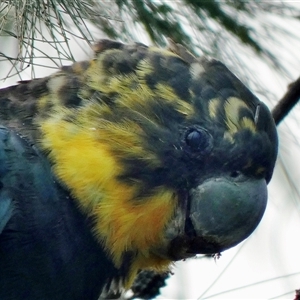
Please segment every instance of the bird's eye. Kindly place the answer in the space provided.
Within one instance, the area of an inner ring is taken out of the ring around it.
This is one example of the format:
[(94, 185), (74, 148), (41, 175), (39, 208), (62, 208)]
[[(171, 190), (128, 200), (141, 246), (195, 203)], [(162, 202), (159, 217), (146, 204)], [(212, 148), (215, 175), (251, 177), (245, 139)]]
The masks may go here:
[(186, 133), (185, 140), (186, 144), (188, 145), (191, 150), (203, 153), (205, 153), (211, 150), (212, 146), (212, 137), (208, 132), (208, 131), (202, 128), (197, 126), (197, 127), (190, 128)]

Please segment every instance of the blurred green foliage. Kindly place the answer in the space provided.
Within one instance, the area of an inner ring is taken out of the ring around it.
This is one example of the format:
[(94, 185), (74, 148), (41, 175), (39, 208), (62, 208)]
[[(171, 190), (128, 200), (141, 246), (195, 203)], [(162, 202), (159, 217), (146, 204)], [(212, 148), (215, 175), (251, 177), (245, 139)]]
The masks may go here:
[[(184, 0), (170, 1), (164, 0), (158, 1), (150, 0), (8, 0), (0, 2), (0, 62), (5, 60), (10, 62), (15, 72), (21, 72), (20, 63), (26, 66), (33, 66), (38, 64), (36, 58), (46, 58), (50, 60), (57, 66), (61, 65), (68, 61), (74, 61), (73, 49), (70, 43), (72, 39), (80, 41), (84, 48), (103, 36), (124, 41), (146, 41), (162, 46), (166, 45), (166, 38), (170, 38), (177, 42), (184, 44), (190, 51), (199, 54), (203, 53), (234, 61), (239, 61), (234, 52), (228, 48), (235, 48), (237, 52), (242, 47), (250, 49), (252, 54), (260, 56), (277, 68), (283, 68), (276, 56), (268, 49), (267, 40), (271, 41), (278, 32), (285, 33), (286, 29), (273, 22), (272, 18), (289, 19), (297, 19), (300, 14), (300, 9), (296, 9), (289, 2), (277, 1), (244, 1), (230, 0), (226, 1), (208, 0)], [(9, 37), (15, 41), (16, 54), (13, 56), (6, 52), (3, 41), (3, 37)], [(40, 47), (41, 43), (48, 44), (52, 54)]]

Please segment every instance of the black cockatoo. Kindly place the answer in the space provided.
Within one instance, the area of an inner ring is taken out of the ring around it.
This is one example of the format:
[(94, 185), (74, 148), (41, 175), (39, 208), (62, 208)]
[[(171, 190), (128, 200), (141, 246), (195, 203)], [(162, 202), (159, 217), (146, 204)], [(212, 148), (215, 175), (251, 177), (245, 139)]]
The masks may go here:
[(64, 67), (49, 77), (21, 82), (17, 85), (0, 90), (0, 174), (1, 178), (0, 215), (0, 300), (17, 299), (94, 299), (130, 287), (138, 272), (149, 269), (159, 272), (168, 271), (172, 262), (201, 254), (218, 253), (234, 246), (249, 236), (257, 226), (265, 210), (267, 199), (267, 184), (271, 178), (277, 154), (277, 139), (276, 128), (269, 110), (220, 62), (213, 59), (195, 57), (179, 45), (171, 43), (168, 49), (149, 47), (139, 43), (128, 45), (104, 39), (95, 45), (95, 58)]

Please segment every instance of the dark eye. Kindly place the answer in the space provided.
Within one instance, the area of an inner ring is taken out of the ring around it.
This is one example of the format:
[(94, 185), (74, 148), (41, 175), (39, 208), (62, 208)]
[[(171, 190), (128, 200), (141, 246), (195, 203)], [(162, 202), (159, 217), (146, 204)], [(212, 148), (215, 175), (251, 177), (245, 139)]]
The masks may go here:
[(189, 129), (186, 134), (185, 139), (186, 144), (190, 147), (191, 150), (196, 151), (201, 153), (205, 153), (211, 150), (212, 146), (212, 137), (208, 132), (208, 131), (202, 128), (198, 127), (194, 127)]

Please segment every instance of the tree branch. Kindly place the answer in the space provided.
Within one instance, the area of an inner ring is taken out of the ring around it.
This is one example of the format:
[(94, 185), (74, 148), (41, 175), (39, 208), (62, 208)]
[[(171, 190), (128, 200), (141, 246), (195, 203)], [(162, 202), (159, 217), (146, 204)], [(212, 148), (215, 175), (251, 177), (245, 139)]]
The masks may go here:
[(300, 289), (299, 289), (295, 291), (295, 296), (294, 300), (300, 300)]
[(284, 96), (279, 101), (273, 109), (272, 112), (273, 117), (277, 126), (293, 108), (296, 105), (300, 98), (300, 76), (295, 82), (291, 83), (288, 87), (288, 89)]

